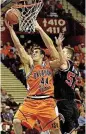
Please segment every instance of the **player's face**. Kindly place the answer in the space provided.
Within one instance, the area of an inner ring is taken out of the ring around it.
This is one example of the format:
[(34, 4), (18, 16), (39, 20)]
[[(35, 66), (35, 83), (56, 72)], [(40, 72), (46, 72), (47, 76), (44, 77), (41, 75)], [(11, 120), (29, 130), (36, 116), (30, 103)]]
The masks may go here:
[(65, 59), (67, 59), (68, 55), (68, 52), (66, 48), (63, 48), (63, 51)]
[(71, 60), (71, 55), (68, 51), (68, 49), (64, 48), (63, 50), (64, 56), (66, 60)]
[(79, 67), (80, 62), (79, 61), (75, 61), (74, 64), (74, 66)]
[(32, 53), (33, 62), (34, 61), (38, 61), (42, 58), (42, 54), (40, 53), (40, 49), (34, 49)]

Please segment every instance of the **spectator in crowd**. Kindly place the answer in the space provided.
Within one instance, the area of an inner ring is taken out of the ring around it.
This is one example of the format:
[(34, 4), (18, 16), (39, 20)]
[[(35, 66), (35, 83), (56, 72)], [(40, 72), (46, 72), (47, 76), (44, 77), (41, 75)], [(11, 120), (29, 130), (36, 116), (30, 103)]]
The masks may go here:
[(56, 6), (59, 10), (62, 10), (63, 8), (62, 3), (61, 5), (60, 1), (57, 1)]
[(86, 48), (84, 43), (82, 43), (78, 45), (79, 50), (84, 54), (86, 53)]
[[(79, 62), (80, 62), (79, 67), (81, 74), (82, 77), (85, 78), (85, 54), (83, 50), (86, 48), (84, 46), (84, 43), (80, 43), (82, 44), (79, 44), (76, 46), (74, 48), (76, 54), (75, 55), (75, 60)], [(82, 45), (83, 47), (81, 47)], [(84, 49), (83, 49), (83, 48), (84, 48)]]
[(8, 57), (9, 51), (4, 43), (2, 50), (1, 48), (1, 59), (4, 64), (8, 67), (9, 67), (9, 61)]
[(12, 47), (9, 51), (8, 55), (9, 59), (12, 59), (14, 57), (14, 53)]
[(84, 111), (82, 112), (81, 112), (79, 117), (78, 120), (79, 126), (84, 126), (86, 123), (86, 116)]
[(10, 134), (9, 129), (9, 127), (6, 123), (2, 123), (2, 124), (1, 128), (2, 126), (1, 134)]
[(69, 8), (66, 14), (67, 18), (72, 18), (72, 14), (70, 9)]
[(56, 12), (56, 1), (50, 1), (50, 16), (53, 17), (58, 17), (58, 16)]
[(74, 50), (76, 54), (77, 53), (81, 52), (80, 47), (79, 49), (80, 44), (78, 44), (74, 46)]
[(17, 111), (18, 105), (11, 94), (8, 95), (9, 97), (6, 102), (6, 104), (12, 109), (11, 112), (13, 110), (15, 113), (16, 109)]
[(44, 0), (44, 5), (42, 9), (39, 14), (39, 16), (44, 17), (56, 17), (60, 16), (61, 13), (63, 9), (62, 4), (61, 5), (60, 1), (54, 0), (46, 0), (45, 2)]
[(61, 1), (57, 1), (56, 4), (55, 9), (56, 7), (56, 11), (58, 15), (59, 16), (60, 16), (63, 10), (63, 7), (61, 3), (59, 2)]
[(82, 58), (83, 60), (85, 56), (85, 44), (83, 43), (81, 43), (79, 44), (75, 46), (74, 45), (74, 50), (76, 54), (78, 54), (80, 59), (79, 59), (81, 63)]
[(19, 77), (19, 73), (18, 72), (20, 63), (20, 59), (18, 55), (19, 54), (15, 54), (17, 53), (15, 52), (13, 57), (10, 59), (9, 60), (10, 64), (9, 62), (10, 66), (10, 70), (17, 76), (18, 79)]
[(44, 2), (44, 5), (42, 9), (39, 14), (39, 16), (43, 17), (47, 17), (48, 15), (49, 13), (50, 15), (50, 0), (49, 2), (48, 0)]
[(86, 114), (83, 110), (80, 114), (79, 119), (78, 117), (78, 121), (80, 128), (78, 132), (78, 134), (85, 134), (85, 130), (86, 120)]
[(79, 60), (75, 60), (74, 62), (74, 66), (76, 69), (76, 71), (80, 71), (79, 70), (80, 61)]
[(10, 50), (12, 47), (9, 41), (8, 43), (7, 41), (6, 46), (7, 50)]
[(1, 59), (4, 60), (5, 60), (9, 52), (5, 44), (4, 44), (2, 49), (1, 52)]
[(6, 107), (6, 103), (4, 102), (2, 102), (1, 105), (1, 112), (0, 110), (1, 114), (1, 122), (5, 121), (4, 120), (2, 115), (5, 111)]
[(2, 51), (3, 47), (3, 43), (1, 39), (0, 42), (0, 59), (3, 59)]
[[(11, 66), (17, 62), (17, 56), (15, 51), (14, 53), (12, 49), (10, 49), (9, 56), (9, 67), (13, 67), (12, 68), (14, 67)], [(13, 69), (14, 70), (16, 68)], [(17, 66), (16, 65), (16, 67), (17, 67)]]
[(77, 80), (77, 85), (79, 88), (83, 85), (81, 84), (84, 84), (82, 79), (79, 67), (80, 63), (80, 61), (79, 60), (75, 60), (74, 63), (74, 68), (75, 68), (78, 73), (79, 71), (79, 77), (80, 75), (78, 82)]
[(10, 108), (11, 107), (7, 106), (6, 105), (5, 110), (6, 111), (2, 112), (3, 123), (4, 122), (10, 126), (12, 126), (12, 122), (13, 118), (14, 115), (11, 113), (10, 112)]
[(12, 45), (11, 47), (10, 42), (7, 42), (5, 46), (4, 54), (5, 52), (7, 57), (8, 56), (9, 57), (11, 53)]
[(66, 13), (64, 9), (59, 13), (59, 16), (63, 18), (64, 20), (66, 17)]
[(1, 89), (1, 100), (2, 102), (6, 102), (6, 101), (8, 97), (7, 92), (3, 89)]

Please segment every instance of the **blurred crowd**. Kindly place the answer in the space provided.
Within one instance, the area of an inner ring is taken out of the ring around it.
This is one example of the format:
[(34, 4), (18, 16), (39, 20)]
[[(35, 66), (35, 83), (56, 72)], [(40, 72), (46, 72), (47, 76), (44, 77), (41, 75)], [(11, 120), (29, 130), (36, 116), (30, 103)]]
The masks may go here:
[(6, 90), (5, 90), (1, 88), (1, 106), (0, 111), (1, 119), (0, 128), (1, 134), (13, 134), (11, 133), (13, 128), (13, 123), (12, 123), (14, 115), (20, 104), (17, 103), (14, 99), (12, 95), (7, 93)]
[[(0, 113), (0, 118), (1, 116), (0, 123), (0, 134), (15, 134), (14, 131), (13, 125), (13, 121), (14, 115), (18, 109), (20, 105), (20, 103), (17, 103), (12, 95), (13, 94), (8, 94), (7, 91), (1, 88), (1, 92), (0, 90), (1, 94), (1, 98)], [(23, 134), (39, 134), (39, 133), (36, 129), (30, 130), (32, 129), (28, 130), (27, 128), (23, 127)]]
[(21, 80), (21, 81), (25, 86), (26, 81), (25, 80), (25, 76), (23, 75), (25, 75), (22, 63), (21, 62), (16, 49), (12, 46), (10, 42), (8, 42), (5, 44), (4, 45), (2, 41), (1, 44), (1, 55), (0, 53), (1, 59), (4, 64), (5, 65), (10, 69), (19, 80)]
[(65, 16), (65, 20), (67, 18), (71, 18), (72, 16), (71, 10), (69, 8), (68, 11), (65, 11), (65, 9), (63, 9), (63, 7), (59, 0), (46, 0), (44, 3), (44, 5), (42, 9), (39, 14), (39, 17), (59, 17), (64, 18)]
[[(81, 77), (81, 78), (78, 83), (78, 87), (76, 89), (78, 96), (76, 96), (77, 107), (78, 107), (80, 114), (80, 116), (78, 120), (79, 124), (81, 127), (82, 128), (78, 134), (85, 134), (83, 133), (84, 129), (83, 126), (84, 126), (86, 121), (85, 108), (85, 76), (86, 72), (85, 71), (85, 58), (84, 43), (80, 43), (82, 44), (78, 44), (75, 46), (74, 47), (75, 54), (74, 59), (74, 67), (78, 70), (80, 71)], [(12, 46), (10, 42), (8, 42), (5, 44), (4, 45), (2, 41), (1, 48), (1, 60), (5, 66), (7, 66), (21, 82), (25, 85), (26, 85), (26, 80), (25, 76), (24, 67), (19, 57), (16, 49)], [(4, 89), (1, 89), (1, 115), (2, 127), (2, 131), (6, 131), (10, 134), (13, 128), (12, 123), (13, 117), (15, 113), (18, 108), (19, 104), (16, 103), (12, 95), (7, 93)], [(30, 41), (24, 43), (24, 47), (26, 51), (30, 54), (32, 47), (32, 43), (36, 48), (37, 44), (33, 44), (31, 40), (28, 40)], [(48, 50), (44, 48), (43, 50), (44, 50), (46, 54), (46, 58), (50, 58), (49, 56), (49, 52)], [(29, 42), (29, 46), (28, 44)]]

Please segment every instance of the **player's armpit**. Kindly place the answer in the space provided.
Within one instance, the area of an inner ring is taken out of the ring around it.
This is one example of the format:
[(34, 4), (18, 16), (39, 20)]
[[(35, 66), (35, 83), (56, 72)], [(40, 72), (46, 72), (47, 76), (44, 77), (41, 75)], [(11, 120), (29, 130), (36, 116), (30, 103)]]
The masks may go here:
[(50, 65), (52, 69), (55, 69), (60, 68), (61, 64), (61, 63), (59, 59), (55, 59), (57, 60), (50, 61)]
[(63, 63), (65, 64), (61, 64), (60, 69), (64, 71), (68, 71), (70, 67), (70, 63), (66, 61), (66, 62)]

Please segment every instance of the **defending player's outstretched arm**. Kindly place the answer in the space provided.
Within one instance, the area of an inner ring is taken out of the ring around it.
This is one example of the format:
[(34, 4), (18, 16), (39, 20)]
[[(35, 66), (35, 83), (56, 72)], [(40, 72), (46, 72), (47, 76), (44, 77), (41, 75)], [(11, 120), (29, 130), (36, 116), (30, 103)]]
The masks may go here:
[(37, 31), (39, 31), (40, 34), (46, 46), (49, 50), (51, 55), (49, 56), (51, 56), (55, 59), (57, 59), (58, 58), (59, 60), (59, 55), (54, 45), (52, 40), (51, 39), (44, 31), (39, 25), (37, 21), (36, 22), (35, 26), (36, 25), (35, 27)]
[(68, 65), (67, 66), (67, 61), (64, 56), (64, 54), (62, 48), (62, 43), (64, 39), (64, 35), (61, 33), (60, 33), (58, 38), (56, 37), (55, 36), (55, 40), (57, 47), (56, 47), (58, 51), (60, 58), (61, 64), (60, 68), (64, 70), (65, 69), (67, 69)]
[(57, 47), (56, 47), (58, 51), (61, 61), (62, 62), (63, 62), (64, 64), (65, 60), (62, 48), (62, 43), (64, 39), (64, 37), (61, 32), (58, 37), (58, 39), (55, 35), (55, 40)]
[(9, 22), (5, 21), (5, 23), (10, 32), (11, 37), (14, 44), (14, 45), (18, 51), (19, 55), (21, 59), (24, 64), (31, 64), (29, 65), (33, 64), (33, 61), (30, 55), (28, 55), (26, 51), (25, 51), (23, 46), (21, 44), (14, 30), (13, 31), (13, 27), (9, 25)]

